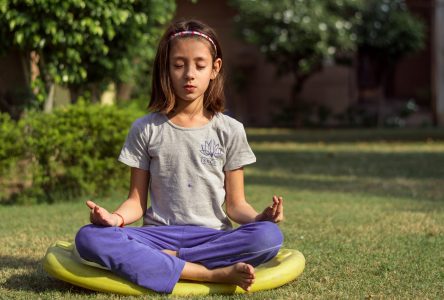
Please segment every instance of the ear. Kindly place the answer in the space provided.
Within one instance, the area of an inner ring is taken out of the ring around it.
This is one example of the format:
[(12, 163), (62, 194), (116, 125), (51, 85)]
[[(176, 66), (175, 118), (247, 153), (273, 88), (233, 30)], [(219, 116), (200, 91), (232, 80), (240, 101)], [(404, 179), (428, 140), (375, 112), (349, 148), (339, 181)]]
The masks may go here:
[(218, 75), (220, 70), (222, 66), (222, 60), (219, 58), (218, 58), (214, 61), (213, 66), (213, 67), (210, 78), (212, 80), (216, 79), (217, 75)]

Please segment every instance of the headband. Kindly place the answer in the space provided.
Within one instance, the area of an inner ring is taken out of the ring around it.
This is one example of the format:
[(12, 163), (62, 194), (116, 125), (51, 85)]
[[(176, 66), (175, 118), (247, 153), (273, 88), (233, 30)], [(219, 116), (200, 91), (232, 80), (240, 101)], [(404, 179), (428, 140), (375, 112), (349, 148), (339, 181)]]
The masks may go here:
[(213, 46), (217, 55), (217, 49), (216, 45), (212, 39), (207, 35), (203, 33), (196, 31), (189, 31), (185, 30), (187, 31), (182, 31), (175, 33), (170, 36), (170, 40), (171, 40), (179, 36), (190, 35), (196, 35), (204, 38), (208, 40)]

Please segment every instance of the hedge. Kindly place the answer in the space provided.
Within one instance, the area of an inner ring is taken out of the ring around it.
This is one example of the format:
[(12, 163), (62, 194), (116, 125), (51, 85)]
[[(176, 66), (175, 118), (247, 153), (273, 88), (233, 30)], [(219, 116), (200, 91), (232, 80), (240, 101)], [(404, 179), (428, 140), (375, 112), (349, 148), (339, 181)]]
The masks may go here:
[(55, 202), (69, 200), (80, 195), (105, 195), (115, 190), (128, 186), (128, 168), (116, 161), (132, 122), (144, 114), (140, 110), (128, 108), (119, 108), (115, 106), (105, 106), (98, 104), (86, 104), (81, 102), (53, 112), (49, 114), (44, 114), (40, 112), (31, 112), (17, 122), (13, 121), (4, 114), (0, 115), (0, 137), (2, 141), (0, 148), (0, 187), (3, 192), (0, 193), (0, 202), (10, 202), (17, 203)]

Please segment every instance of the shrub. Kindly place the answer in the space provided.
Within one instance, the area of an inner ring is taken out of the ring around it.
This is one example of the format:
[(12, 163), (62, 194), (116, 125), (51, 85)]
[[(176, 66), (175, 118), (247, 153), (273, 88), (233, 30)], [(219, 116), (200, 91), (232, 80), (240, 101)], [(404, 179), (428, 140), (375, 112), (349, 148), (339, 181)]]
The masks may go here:
[(11, 119), (11, 117), (7, 114), (0, 113), (0, 184), (0, 199), (8, 195), (5, 186), (9, 186), (14, 179), (12, 175), (14, 168), (23, 156), (24, 154), (24, 144), (23, 135), (22, 135), (17, 122)]
[(36, 202), (51, 202), (68, 200), (75, 196), (86, 194), (103, 195), (127, 185), (128, 168), (116, 161), (132, 122), (144, 113), (133, 109), (120, 109), (114, 106), (105, 106), (80, 103), (48, 114), (44, 114), (35, 112), (28, 115), (21, 121), (19, 128), (24, 137), (24, 146), (26, 150), (21, 158), (28, 163), (27, 168), (31, 175), (32, 184), (21, 193), (14, 196), (14, 201), (23, 203)]
[(16, 121), (12, 120), (8, 114), (0, 113), (0, 141), (1, 139), (0, 148), (0, 176), (7, 174), (9, 170), (17, 161), (19, 157), (23, 156), (23, 141), (21, 133), (19, 129)]

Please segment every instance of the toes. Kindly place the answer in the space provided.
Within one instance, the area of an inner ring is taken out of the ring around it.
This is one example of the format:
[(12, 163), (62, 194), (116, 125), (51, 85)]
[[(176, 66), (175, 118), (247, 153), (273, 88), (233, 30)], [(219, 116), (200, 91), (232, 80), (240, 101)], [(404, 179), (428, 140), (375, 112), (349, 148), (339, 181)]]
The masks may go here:
[(250, 274), (254, 274), (254, 267), (248, 264), (247, 263), (245, 267), (246, 273)]
[(243, 267), (243, 269), (242, 270), (246, 273), (250, 273), (250, 269), (248, 264), (244, 264)]
[(249, 273), (249, 269), (247, 264), (243, 263), (237, 263), (235, 266), (236, 271), (239, 272), (248, 274)]
[(242, 273), (242, 278), (245, 279), (254, 279), (255, 277), (255, 275), (254, 274), (244, 273), (243, 275)]
[(254, 283), (254, 279), (246, 279), (248, 280), (244, 280), (244, 281), (241, 285), (240, 283), (240, 287), (247, 291), (249, 291), (250, 290), (253, 283)]

